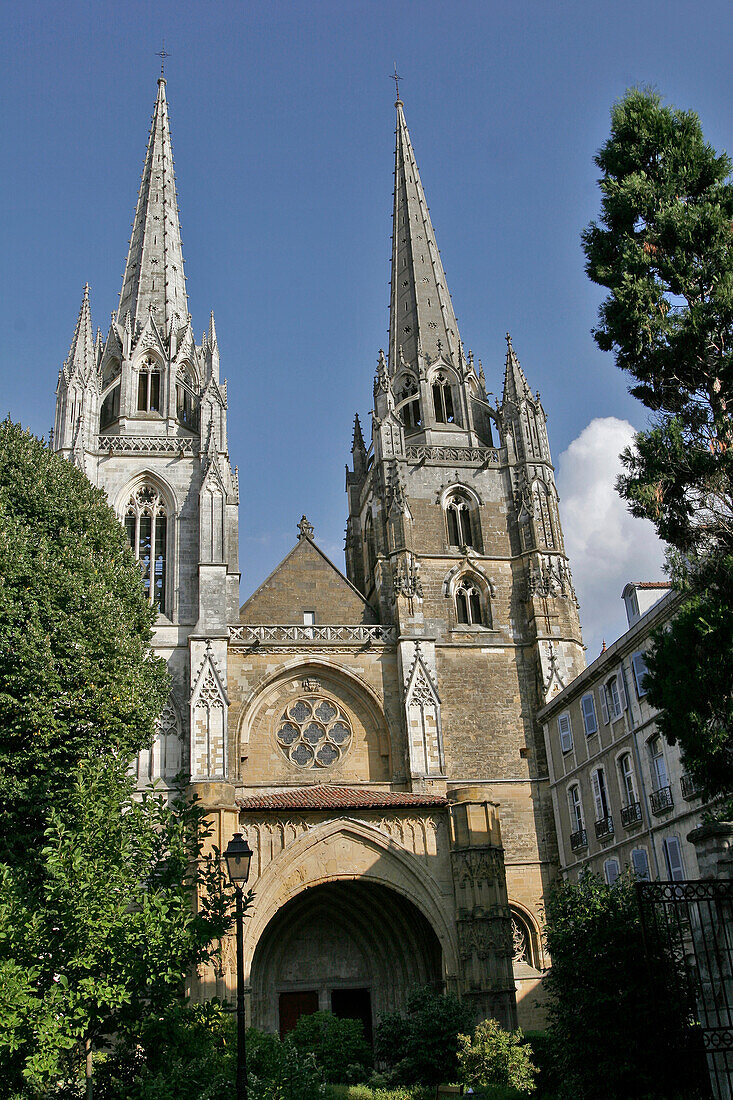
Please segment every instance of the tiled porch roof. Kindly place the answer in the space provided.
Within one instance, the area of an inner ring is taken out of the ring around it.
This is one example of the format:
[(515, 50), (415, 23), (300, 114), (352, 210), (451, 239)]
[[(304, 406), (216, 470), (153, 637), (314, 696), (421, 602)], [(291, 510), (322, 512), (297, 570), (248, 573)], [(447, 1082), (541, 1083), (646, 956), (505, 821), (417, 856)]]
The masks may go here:
[(392, 792), (374, 789), (319, 785), (287, 789), (268, 794), (256, 795), (236, 800), (238, 807), (246, 811), (314, 810), (358, 808), (363, 809), (448, 806), (447, 799), (441, 796), (403, 792)]

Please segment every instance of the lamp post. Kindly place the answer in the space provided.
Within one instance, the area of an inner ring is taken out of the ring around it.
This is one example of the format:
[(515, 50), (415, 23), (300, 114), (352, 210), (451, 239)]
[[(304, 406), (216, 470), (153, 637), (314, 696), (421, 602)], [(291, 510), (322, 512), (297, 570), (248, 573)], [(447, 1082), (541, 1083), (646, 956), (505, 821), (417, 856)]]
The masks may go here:
[(235, 889), (236, 903), (237, 975), (237, 1057), (236, 1100), (247, 1100), (247, 1083), (245, 1027), (244, 981), (243, 922), (243, 887), (248, 880), (252, 853), (246, 840), (241, 833), (234, 833), (224, 853), (229, 878)]

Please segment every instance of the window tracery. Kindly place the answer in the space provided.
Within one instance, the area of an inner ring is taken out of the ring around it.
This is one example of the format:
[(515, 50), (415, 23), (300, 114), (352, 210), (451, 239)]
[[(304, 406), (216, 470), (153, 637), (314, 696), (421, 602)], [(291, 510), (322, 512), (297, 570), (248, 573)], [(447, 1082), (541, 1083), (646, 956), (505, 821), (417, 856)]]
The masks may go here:
[(406, 431), (415, 430), (422, 426), (422, 421), (420, 405), (418, 381), (411, 375), (405, 375), (398, 383), (398, 389), (396, 394), (397, 410), (401, 418)]
[(177, 419), (182, 425), (194, 431), (198, 431), (198, 405), (194, 382), (186, 370), (182, 369), (177, 372), (176, 385), (176, 395)]
[(344, 711), (334, 700), (321, 696), (300, 697), (285, 709), (280, 719), (276, 733), (276, 740), (285, 757), (299, 768), (329, 767), (341, 760), (348, 749), (352, 739), (352, 731), (349, 719)]
[(511, 916), (512, 950), (514, 964), (523, 962), (531, 966), (538, 966), (531, 932), (526, 921), (512, 907)]
[(482, 608), (481, 592), (476, 582), (470, 577), (465, 577), (458, 582), (455, 591), (455, 600), (457, 620), (459, 624), (474, 625), (491, 625), (485, 619)]
[(435, 376), (432, 385), (432, 389), (435, 420), (439, 423), (451, 424), (456, 423), (452, 386), (447, 376), (441, 372)]
[(152, 354), (148, 354), (138, 368), (138, 395), (137, 408), (138, 412), (157, 413), (161, 412), (160, 393), (161, 374), (158, 362)]
[(471, 506), (467, 498), (461, 494), (456, 493), (449, 497), (445, 509), (448, 534), (448, 542), (450, 546), (460, 547), (465, 546), (476, 548), (475, 536), (471, 513)]
[(144, 483), (135, 489), (128, 500), (125, 510), (124, 524), (129, 543), (140, 565), (145, 589), (151, 602), (156, 604), (160, 613), (166, 613), (167, 539), (167, 516), (165, 504), (156, 488)]

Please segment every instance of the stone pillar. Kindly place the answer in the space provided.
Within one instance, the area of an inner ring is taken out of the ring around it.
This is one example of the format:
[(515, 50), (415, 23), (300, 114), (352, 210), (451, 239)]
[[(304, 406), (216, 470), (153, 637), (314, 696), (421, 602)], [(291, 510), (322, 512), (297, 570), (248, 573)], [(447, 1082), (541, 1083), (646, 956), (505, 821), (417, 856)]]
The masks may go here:
[(713, 822), (697, 826), (686, 838), (695, 847), (701, 879), (733, 879), (733, 822)]
[(517, 1026), (515, 988), (513, 976), (511, 918), (507, 895), (504, 856), (497, 806), (487, 801), (481, 788), (465, 787), (449, 792), (451, 823), (451, 862), (455, 891), (460, 967), (460, 990), (462, 997), (473, 1003), (476, 1019), (495, 1018), (505, 1027), (514, 1030)]

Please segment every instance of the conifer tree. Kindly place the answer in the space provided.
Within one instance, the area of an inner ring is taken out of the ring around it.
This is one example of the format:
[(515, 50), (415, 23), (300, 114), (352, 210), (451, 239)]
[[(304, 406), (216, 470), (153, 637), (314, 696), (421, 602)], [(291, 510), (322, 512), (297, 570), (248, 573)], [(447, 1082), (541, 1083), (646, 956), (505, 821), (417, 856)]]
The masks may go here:
[(660, 726), (670, 742), (679, 740), (686, 765), (707, 795), (733, 793), (733, 651), (730, 628), (733, 599), (733, 196), (730, 159), (706, 142), (696, 113), (665, 106), (655, 92), (632, 89), (613, 107), (611, 134), (595, 159), (601, 171), (601, 217), (582, 234), (589, 277), (610, 292), (601, 306), (594, 336), (600, 348), (614, 352), (617, 365), (634, 379), (631, 391), (651, 412), (650, 424), (622, 456), (625, 471), (617, 483), (633, 514), (650, 519), (671, 549), (669, 563), (674, 581), (686, 597), (680, 613), (649, 659), (648, 698), (660, 711)]

